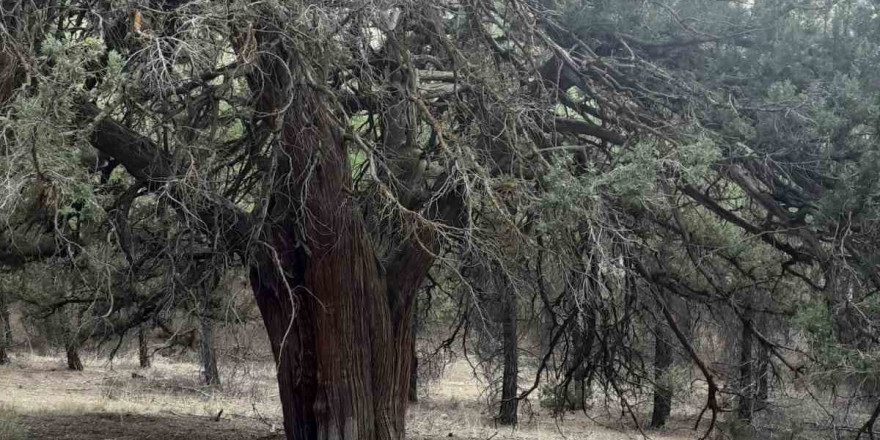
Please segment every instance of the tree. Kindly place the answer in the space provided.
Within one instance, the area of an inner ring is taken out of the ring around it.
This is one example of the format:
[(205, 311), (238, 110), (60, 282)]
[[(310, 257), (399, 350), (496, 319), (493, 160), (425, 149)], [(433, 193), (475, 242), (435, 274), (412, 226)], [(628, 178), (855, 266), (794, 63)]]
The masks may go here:
[[(74, 1), (61, 8), (50, 2), (0, 1), (0, 126), (4, 182), (0, 263), (17, 266), (52, 257), (78, 267), (101, 259), (114, 269), (99, 284), (95, 270), (87, 282), (92, 300), (102, 285), (147, 287), (120, 290), (127, 318), (114, 323), (112, 333), (122, 335), (155, 315), (165, 302), (158, 286), (194, 285), (171, 278), (195, 250), (245, 266), (272, 345), (288, 438), (402, 439), (412, 371), (414, 299), (431, 267), (458, 272), (463, 260), (477, 258), (524, 275), (553, 262), (500, 294), (531, 285), (548, 326), (535, 382), (523, 391), (516, 388), (518, 294), (500, 301), (509, 366), (502, 388), (505, 417), (552, 373), (567, 397), (570, 382), (595, 379), (638, 424), (633, 406), (652, 374), (642, 360), (651, 357), (638, 335), (651, 325), (683, 349), (708, 384), (705, 405), (711, 431), (720, 412), (717, 372), (668, 307), (667, 294), (736, 321), (748, 332), (748, 359), (756, 348), (795, 372), (783, 346), (756, 330), (754, 313), (789, 316), (808, 332), (818, 368), (836, 368), (877, 347), (872, 294), (880, 285), (876, 264), (877, 168), (875, 141), (877, 57), (873, 4), (850, 0), (816, 8), (792, 1), (718, 4), (686, 0), (663, 2), (413, 2), (395, 6), (341, 2), (271, 3), (175, 1), (125, 5), (119, 14), (103, 3)], [(779, 300), (755, 310), (738, 292), (758, 286)], [(42, 298), (37, 305), (59, 307), (86, 299), (68, 292), (60, 305)], [(822, 308), (805, 307), (783, 291), (802, 292)], [(653, 304), (662, 314), (651, 317), (641, 305)], [(100, 244), (109, 234), (115, 251)]]
[(670, 368), (673, 364), (674, 356), (673, 346), (669, 338), (665, 325), (659, 324), (655, 327), (654, 360), (654, 376), (653, 405), (650, 426), (653, 428), (659, 428), (665, 426), (668, 420), (672, 407), (672, 399), (673, 395), (671, 386), (668, 375)]
[(217, 356), (214, 348), (213, 333), (212, 308), (211, 303), (212, 293), (217, 287), (218, 278), (212, 269), (206, 269), (204, 279), (196, 284), (196, 291), (197, 299), (196, 303), (198, 320), (199, 336), (199, 352), (202, 382), (206, 385), (219, 387), (221, 383), (217, 362)]
[(739, 351), (740, 356), (739, 369), (739, 398), (737, 411), (740, 419), (748, 422), (752, 419), (752, 415), (754, 410), (756, 389), (753, 353), (754, 338), (751, 325), (755, 325), (748, 314), (747, 320), (743, 322)]
[(84, 367), (79, 354), (79, 346), (78, 341), (72, 341), (68, 343), (65, 349), (66, 357), (67, 369), (74, 371), (83, 371)]
[(501, 298), (501, 307), (503, 364), (501, 405), (498, 420), (502, 425), (516, 425), (518, 417), (518, 395), (519, 365), (518, 300), (515, 289), (506, 279), (507, 275), (504, 270), (497, 270), (495, 288), (499, 290), (498, 294)]
[(139, 366), (145, 369), (151, 367), (151, 356), (149, 352), (149, 345), (148, 347), (150, 333), (152, 333), (152, 329), (145, 324), (142, 324), (138, 330), (138, 350)]
[(5, 290), (0, 286), (0, 365), (6, 364), (10, 362), (8, 354), (8, 350), (12, 343), (12, 339), (11, 318), (9, 308), (10, 307)]

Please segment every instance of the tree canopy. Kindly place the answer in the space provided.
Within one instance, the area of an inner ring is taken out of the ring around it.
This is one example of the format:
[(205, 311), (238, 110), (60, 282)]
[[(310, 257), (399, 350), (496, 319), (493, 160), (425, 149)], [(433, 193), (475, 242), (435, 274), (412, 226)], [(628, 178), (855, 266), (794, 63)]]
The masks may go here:
[[(48, 308), (93, 302), (107, 332), (125, 335), (167, 305), (173, 289), (214, 284), (228, 267), (245, 267), (271, 341), (289, 438), (395, 439), (404, 437), (413, 322), (421, 290), (443, 288), (454, 306), (451, 339), (483, 320), (500, 323), (481, 327), (513, 339), (515, 366), (518, 317), (530, 312), (542, 322), (534, 386), (523, 389), (508, 380), (501, 401), (513, 409), (552, 376), (560, 388), (593, 379), (625, 407), (657, 382), (645, 344), (653, 338), (677, 349), (700, 373), (707, 389), (701, 433), (713, 431), (727, 395), (739, 398), (739, 414), (747, 420), (761, 394), (749, 385), (735, 390), (726, 384), (757, 374), (752, 352), (765, 353), (777, 379), (812, 378), (834, 371), (871, 379), (877, 375), (880, 268), (880, 156), (875, 145), (880, 114), (880, 41), (877, 4), (866, 1), (543, 0), (224, 2), (189, 0), (158, 1), (0, 0), (0, 264), (11, 269), (64, 260), (78, 280), (55, 297), (33, 300)], [(713, 366), (687, 318), (688, 310), (742, 331), (742, 361), (733, 373)], [(846, 420), (859, 434), (872, 433), (880, 405), (867, 420)]]

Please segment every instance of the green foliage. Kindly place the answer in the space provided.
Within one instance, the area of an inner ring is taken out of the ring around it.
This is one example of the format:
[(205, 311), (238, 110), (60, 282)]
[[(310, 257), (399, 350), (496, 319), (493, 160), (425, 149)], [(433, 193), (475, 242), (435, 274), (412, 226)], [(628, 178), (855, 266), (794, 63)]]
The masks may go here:
[(831, 315), (826, 304), (822, 301), (807, 301), (801, 303), (795, 315), (791, 320), (793, 325), (804, 330), (813, 340), (823, 344), (831, 343), (832, 331), (832, 326)]
[[(58, 39), (50, 33), (41, 46), (39, 61), (43, 62), (45, 75), (38, 86), (33, 88), (34, 93), (19, 93), (10, 106), (9, 119), (0, 116), (0, 130), (8, 135), (4, 140), (16, 140), (6, 146), (12, 150), (0, 166), (6, 176), (25, 184), (33, 181), (35, 175), (57, 190), (57, 199), (44, 208), (55, 209), (62, 218), (76, 217), (77, 221), (70, 225), (76, 230), (80, 223), (100, 220), (101, 210), (95, 192), (94, 177), (84, 165), (84, 152), (92, 155), (93, 151), (76, 116), (74, 99), (82, 93), (82, 85), (90, 73), (85, 66), (102, 58), (105, 49), (102, 40), (95, 38), (73, 39), (65, 35)], [(123, 64), (120, 55), (111, 52), (108, 57), (110, 74), (103, 87), (110, 87), (120, 74)]]
[(708, 177), (712, 167), (716, 162), (722, 158), (722, 153), (715, 143), (711, 139), (705, 138), (700, 138), (695, 142), (682, 145), (676, 150), (677, 154), (677, 161), (680, 165), (682, 177), (688, 182), (693, 182), (700, 181)]
[[(791, 320), (792, 326), (803, 330), (811, 347), (811, 353), (822, 362), (822, 366), (836, 374), (826, 377), (825, 381), (831, 383), (838, 378), (836, 373), (873, 376), (877, 377), (880, 373), (877, 367), (880, 356), (876, 351), (866, 351), (841, 343), (835, 336), (835, 320), (824, 301), (809, 301), (801, 304), (796, 313)], [(878, 300), (871, 300), (861, 308), (863, 313), (878, 305)]]

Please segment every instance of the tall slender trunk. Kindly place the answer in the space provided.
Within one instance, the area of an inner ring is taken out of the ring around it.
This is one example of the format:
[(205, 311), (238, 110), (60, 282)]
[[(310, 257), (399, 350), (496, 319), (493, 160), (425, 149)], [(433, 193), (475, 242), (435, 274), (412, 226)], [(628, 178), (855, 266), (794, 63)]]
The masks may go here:
[(82, 310), (78, 311), (69, 311), (71, 312), (65, 325), (67, 325), (69, 330), (66, 351), (68, 369), (76, 371), (82, 371), (84, 367), (79, 354), (80, 346), (87, 340), (80, 335), (79, 323), (82, 321)]
[[(592, 367), (588, 362), (588, 357), (592, 354), (595, 332), (594, 334), (595, 319), (593, 309), (585, 308), (579, 324), (574, 326), (570, 336), (573, 345), (572, 354), (566, 366), (566, 372), (570, 379), (565, 385), (564, 394), (565, 408), (571, 411), (585, 409), (587, 401), (590, 397), (591, 391), (591, 383), (587, 379), (591, 374)], [(569, 391), (573, 388), (574, 392)]]
[(741, 420), (750, 421), (752, 417), (755, 390), (752, 353), (753, 347), (753, 335), (751, 329), (753, 312), (747, 310), (744, 317), (740, 342), (739, 390), (738, 415)]
[(668, 332), (662, 322), (658, 322), (655, 326), (654, 368), (654, 384), (653, 407), (651, 423), (651, 428), (658, 428), (664, 426), (667, 422), (671, 412), (672, 394), (672, 390), (668, 382), (667, 374), (673, 363), (674, 355)]
[(66, 349), (66, 353), (68, 369), (76, 371), (83, 371), (84, 369), (79, 353), (79, 348), (77, 343), (73, 342), (68, 344)]
[[(592, 383), (594, 364), (589, 359), (592, 355), (595, 337), (596, 313), (592, 300), (597, 291), (600, 278), (598, 260), (594, 255), (584, 228), (584, 223), (579, 226), (583, 241), (577, 250), (579, 254), (589, 254), (589, 270), (580, 258), (578, 268), (572, 271), (571, 276), (575, 279), (579, 279), (588, 269), (591, 275), (586, 277), (583, 290), (579, 289), (572, 292), (572, 297), (583, 296), (583, 300), (580, 305), (575, 304), (574, 312), (579, 314), (577, 323), (573, 326), (570, 337), (574, 348), (572, 355), (566, 368), (567, 374), (571, 379), (566, 378), (563, 397), (568, 410), (584, 410), (592, 392)], [(575, 392), (570, 394), (569, 389), (572, 380), (574, 384)]]
[(517, 325), (518, 311), (516, 295), (511, 287), (507, 286), (509, 294), (504, 295), (502, 308), (504, 312), (502, 328), (504, 361), (502, 383), (501, 407), (498, 422), (505, 425), (513, 425), (517, 423), (518, 402), (517, 398), (518, 390), (518, 340)]
[(211, 298), (211, 294), (215, 283), (207, 282), (198, 287), (199, 291), (199, 312), (198, 316), (199, 322), (199, 351), (202, 383), (205, 385), (219, 387), (221, 382), (217, 364), (215, 350), (213, 344), (213, 323), (210, 316)]
[(756, 372), (757, 376), (756, 405), (757, 409), (765, 407), (769, 396), (769, 385), (771, 372), (770, 369), (770, 356), (769, 349), (762, 344), (758, 349), (757, 364)]
[(139, 364), (141, 368), (151, 368), (151, 360), (148, 349), (148, 329), (147, 324), (142, 324), (138, 330), (138, 346)]
[(4, 365), (10, 363), (10, 358), (9, 358), (7, 349), (8, 345), (7, 338), (6, 340), (5, 335), (0, 335), (0, 365)]
[(12, 344), (12, 338), (11, 321), (8, 301), (5, 292), (0, 291), (0, 365), (6, 364), (10, 362), (8, 351)]
[[(770, 352), (767, 346), (762, 343), (757, 347), (756, 374), (756, 411), (766, 407), (769, 396), (769, 390), (771, 373)], [(766, 316), (761, 321), (761, 326), (760, 330), (764, 335), (767, 327), (766, 320)]]

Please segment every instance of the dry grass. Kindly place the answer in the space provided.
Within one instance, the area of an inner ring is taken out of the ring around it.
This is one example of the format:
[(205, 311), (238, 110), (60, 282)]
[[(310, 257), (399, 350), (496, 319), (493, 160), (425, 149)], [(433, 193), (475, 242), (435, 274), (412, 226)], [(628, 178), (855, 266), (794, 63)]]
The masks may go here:
[[(0, 367), (0, 409), (0, 425), (4, 414), (12, 415), (10, 426), (26, 427), (29, 439), (63, 435), (57, 438), (91, 439), (101, 432), (101, 438), (129, 439), (146, 438), (144, 433), (163, 434), (152, 438), (170, 438), (173, 429), (180, 431), (180, 438), (191, 440), (203, 438), (227, 438), (218, 429), (222, 427), (231, 433), (229, 438), (270, 438), (280, 430), (280, 407), (271, 363), (229, 364), (221, 372), (225, 387), (219, 390), (198, 386), (198, 366), (189, 362), (178, 362), (157, 356), (151, 369), (140, 370), (134, 358), (125, 357), (111, 364), (85, 356), (85, 372), (73, 372), (65, 369), (63, 359), (19, 353), (10, 365)], [(495, 426), (490, 413), (480, 403), (481, 386), (466, 363), (458, 362), (449, 366), (441, 379), (430, 386), (429, 393), (410, 409), (408, 423), (409, 437), (413, 439), (445, 438), (486, 439), (629, 439), (642, 438), (637, 430), (619, 430), (610, 428), (581, 414), (570, 415), (560, 421), (538, 407), (515, 429)], [(693, 438), (693, 433), (672, 431), (652, 432), (651, 438), (667, 440)], [(222, 409), (221, 424), (214, 419)]]
[(21, 418), (18, 413), (9, 406), (5, 405), (0, 405), (0, 440), (22, 440), (26, 438), (26, 433)]
[[(86, 372), (74, 372), (66, 370), (63, 358), (16, 353), (12, 365), (0, 366), (0, 440), (51, 438), (79, 440), (98, 438), (131, 440), (147, 438), (192, 440), (209, 439), (280, 439), (281, 418), (273, 366), (267, 362), (222, 362), (223, 389), (213, 389), (198, 385), (198, 365), (155, 356), (152, 369), (140, 370), (134, 357), (124, 357), (111, 365), (89, 356), (84, 357)], [(447, 438), (469, 439), (544, 440), (582, 439), (599, 440), (644, 439), (627, 417), (597, 404), (590, 414), (570, 413), (560, 420), (534, 401), (522, 407), (520, 424), (514, 429), (495, 425), (492, 412), (483, 405), (483, 385), (476, 379), (467, 363), (460, 361), (447, 366), (442, 377), (428, 387), (427, 394), (411, 407), (408, 416), (408, 438), (421, 440)], [(759, 438), (826, 438), (817, 431), (801, 433), (808, 420), (819, 420), (803, 398), (787, 397), (790, 407), (781, 404), (768, 414), (777, 426), (776, 433), (785, 435)], [(671, 426), (665, 430), (646, 432), (650, 439), (665, 440), (695, 439), (701, 434), (693, 431), (692, 424), (699, 407), (696, 400), (691, 404), (679, 404), (673, 413)], [(636, 407), (643, 421), (648, 419), (651, 402), (639, 402)], [(718, 438), (738, 438), (734, 435)]]
[[(110, 365), (87, 356), (83, 359), (87, 370), (79, 372), (68, 371), (60, 358), (31, 355), (14, 356), (12, 365), (0, 366), (0, 406), (5, 406), (22, 417), (31, 438), (95, 439), (94, 426), (101, 426), (110, 433), (117, 427), (104, 425), (114, 423), (132, 434), (118, 432), (100, 438), (145, 438), (151, 423), (166, 429), (177, 426), (182, 435), (207, 422), (207, 428), (180, 438), (192, 440), (203, 438), (226, 438), (216, 430), (231, 431), (231, 438), (264, 438), (280, 429), (279, 417), (280, 411), (271, 364), (248, 365), (246, 374), (238, 364), (220, 370), (227, 382), (222, 390), (198, 385), (198, 366), (187, 362), (175, 362), (158, 356), (154, 358), (153, 368), (142, 370), (138, 368), (136, 359), (124, 358)], [(46, 430), (53, 424), (65, 428), (64, 437)], [(223, 424), (212, 423), (221, 409)], [(164, 434), (155, 438), (174, 438)]]
[(225, 414), (256, 418), (257, 414), (276, 414), (280, 413), (271, 365), (261, 365), (251, 368), (246, 378), (232, 367), (222, 369), (221, 374), (226, 380), (223, 390), (216, 390), (198, 385), (198, 366), (187, 362), (176, 362), (160, 357), (155, 357), (152, 368), (145, 370), (138, 369), (136, 358), (122, 358), (111, 365), (95, 359), (84, 358), (85, 372), (77, 372), (66, 370), (61, 359), (34, 355), (15, 356), (12, 365), (1, 367), (0, 382), (0, 404), (10, 405), (21, 413), (49, 412), (73, 414), (91, 412), (102, 412), (150, 414), (169, 412), (192, 415), (215, 415), (221, 408)]
[[(467, 362), (459, 361), (448, 366), (442, 378), (430, 386), (428, 397), (411, 407), (408, 413), (408, 436), (414, 439), (457, 438), (474, 439), (545, 440), (570, 440), (575, 439), (608, 440), (643, 439), (643, 435), (636, 429), (629, 428), (619, 420), (598, 412), (590, 417), (580, 413), (570, 413), (560, 420), (550, 414), (548, 410), (539, 407), (535, 401), (530, 410), (521, 408), (521, 422), (515, 429), (496, 425), (490, 412), (481, 402), (483, 385), (475, 378)], [(663, 431), (650, 431), (646, 433), (652, 440), (678, 440), (696, 438), (694, 432), (678, 423)]]

